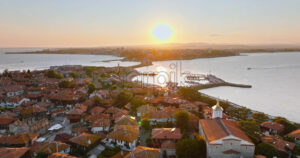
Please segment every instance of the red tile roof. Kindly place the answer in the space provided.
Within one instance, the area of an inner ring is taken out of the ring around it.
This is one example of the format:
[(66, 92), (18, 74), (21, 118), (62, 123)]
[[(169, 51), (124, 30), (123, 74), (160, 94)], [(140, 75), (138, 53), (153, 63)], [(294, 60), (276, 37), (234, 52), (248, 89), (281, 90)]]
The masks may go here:
[(212, 142), (216, 140), (218, 140), (227, 136), (232, 135), (241, 139), (247, 141), (251, 143), (252, 142), (238, 126), (236, 122), (231, 120), (227, 120), (213, 119), (209, 120), (201, 119), (200, 122), (201, 125), (208, 142)]
[(56, 134), (54, 141), (63, 142), (64, 143), (68, 143), (69, 142), (69, 138), (70, 139), (74, 136), (64, 133), (60, 134)]
[(181, 139), (182, 135), (179, 128), (156, 128), (152, 129), (152, 139)]
[(3, 158), (20, 158), (24, 156), (29, 150), (30, 149), (26, 147), (18, 148), (10, 148), (2, 147), (4, 148), (0, 148), (0, 155), (1, 155), (0, 157)]
[(261, 123), (261, 127), (275, 130), (280, 131), (284, 130), (284, 125), (274, 122), (268, 121)]
[(87, 121), (95, 121), (99, 119), (109, 119), (109, 114), (108, 114), (98, 113), (100, 114), (90, 115), (86, 116), (85, 119)]
[(37, 138), (37, 134), (17, 134), (15, 135), (7, 135), (0, 137), (0, 144), (19, 145), (26, 144), (30, 142), (31, 142)]
[(125, 158), (159, 158), (163, 155), (162, 154), (160, 150), (156, 148), (152, 148), (143, 146), (137, 146), (135, 150), (126, 155)]
[(110, 124), (111, 120), (109, 119), (97, 119), (97, 120), (93, 122), (92, 127), (106, 127), (110, 126)]
[(71, 156), (67, 154), (63, 153), (54, 153), (51, 155), (47, 157), (50, 158), (76, 158), (78, 157)]
[(0, 118), (0, 125), (5, 125), (10, 124), (17, 120), (17, 118), (3, 117), (4, 118)]
[(288, 134), (290, 136), (295, 138), (300, 139), (300, 129), (299, 129), (297, 130), (296, 130)]
[(114, 131), (110, 132), (107, 136), (107, 138), (113, 139), (116, 140), (120, 140), (128, 142), (132, 142), (138, 138), (139, 134), (139, 126), (129, 125), (118, 125), (117, 127), (116, 125)]
[(105, 110), (105, 108), (98, 106), (94, 107), (90, 110), (91, 115), (92, 114), (96, 114), (101, 113)]
[(24, 90), (24, 86), (18, 85), (9, 85), (11, 86), (7, 86), (3, 87), (3, 90), (6, 92), (14, 92)]
[(68, 115), (81, 115), (85, 112), (81, 109), (78, 109), (77, 108), (70, 110), (68, 113)]
[(33, 106), (23, 109), (20, 111), (21, 115), (26, 115), (34, 113), (40, 113), (47, 112), (47, 108), (46, 110), (44, 107), (33, 105), (35, 106)]
[(282, 139), (278, 138), (274, 136), (269, 135), (263, 136), (261, 138), (263, 142), (268, 143), (274, 144), (272, 145), (278, 150), (283, 152), (287, 152), (286, 148), (289, 148), (289, 150), (293, 150), (295, 146), (295, 143), (289, 142)]
[(71, 142), (75, 144), (77, 144), (83, 146), (88, 147), (93, 144), (100, 140), (101, 138), (102, 140), (102, 137), (94, 134), (84, 133), (83, 133), (78, 136), (71, 138), (70, 141)]
[(70, 145), (60, 142), (50, 141), (52, 142), (45, 142), (41, 144), (37, 152), (44, 152), (50, 154), (56, 152), (61, 152), (69, 148), (70, 146)]

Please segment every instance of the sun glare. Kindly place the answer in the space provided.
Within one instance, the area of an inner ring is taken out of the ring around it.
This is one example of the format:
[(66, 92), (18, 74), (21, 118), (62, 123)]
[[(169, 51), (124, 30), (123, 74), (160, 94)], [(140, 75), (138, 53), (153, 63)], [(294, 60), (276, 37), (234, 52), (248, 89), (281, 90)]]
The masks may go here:
[(160, 43), (162, 43), (170, 41), (173, 34), (173, 33), (172, 29), (168, 26), (164, 24), (160, 24), (156, 26), (155, 26), (153, 30), (152, 31), (152, 35), (155, 40)]

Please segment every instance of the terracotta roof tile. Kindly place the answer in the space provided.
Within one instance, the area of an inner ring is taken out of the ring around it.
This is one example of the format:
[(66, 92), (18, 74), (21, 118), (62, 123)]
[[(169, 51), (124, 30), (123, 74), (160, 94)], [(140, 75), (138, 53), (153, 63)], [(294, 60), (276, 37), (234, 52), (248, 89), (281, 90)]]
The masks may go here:
[(97, 113), (99, 114), (90, 115), (86, 116), (85, 119), (87, 121), (95, 121), (99, 119), (109, 119), (109, 114)]
[(84, 110), (75, 108), (76, 109), (71, 109), (68, 113), (68, 115), (82, 115), (84, 112)]
[(69, 142), (69, 138), (70, 140), (73, 136), (66, 133), (62, 133), (60, 134), (56, 134), (54, 141), (63, 142), (64, 143), (68, 143)]
[(29, 150), (30, 149), (26, 147), (18, 148), (10, 148), (2, 147), (4, 148), (0, 148), (0, 155), (1, 155), (0, 157), (3, 158), (20, 158), (24, 156)]
[(120, 126), (115, 126), (115, 127), (114, 131), (111, 132), (107, 135), (107, 139), (108, 138), (116, 140), (120, 140), (128, 142), (132, 142), (138, 138), (139, 134), (139, 126), (125, 125), (118, 125)]
[(85, 133), (83, 133), (78, 136), (74, 137), (70, 139), (70, 142), (83, 146), (87, 147), (95, 143), (101, 139), (103, 139), (99, 136), (94, 134)]
[(116, 120), (115, 119), (115, 124), (118, 125), (138, 125), (138, 124), (135, 118), (127, 115), (122, 115), (121, 117)]
[(131, 157), (138, 158), (157, 158), (161, 157), (162, 154), (160, 150), (156, 148), (152, 148), (143, 146), (137, 146), (135, 150), (126, 155), (125, 158), (133, 158)]
[(30, 142), (36, 139), (37, 138), (37, 134), (17, 134), (15, 135), (7, 135), (0, 137), (0, 144), (9, 144), (14, 145), (25, 144)]
[(182, 137), (182, 136), (181, 132), (179, 128), (156, 128), (152, 129), (152, 139), (181, 139)]
[(289, 142), (282, 139), (278, 138), (274, 136), (268, 135), (264, 136), (261, 137), (261, 138), (263, 142), (273, 144), (274, 147), (278, 150), (283, 152), (287, 152), (286, 148), (289, 148), (289, 150), (293, 150), (295, 146), (295, 143)]
[(47, 157), (50, 158), (76, 158), (78, 157), (71, 156), (67, 154), (63, 153), (54, 153), (51, 155)]
[(53, 141), (54, 142), (46, 142), (41, 144), (37, 152), (44, 152), (49, 154), (57, 152), (61, 152), (65, 150), (71, 146), (69, 145), (61, 142), (57, 142)]
[(97, 107), (93, 107), (89, 112), (92, 114), (96, 114), (101, 113), (106, 109), (104, 108), (99, 106), (95, 106)]
[(208, 142), (211, 142), (222, 138), (227, 136), (227, 134), (222, 127), (223, 126), (220, 126), (216, 120), (207, 120), (201, 119), (200, 122), (201, 125)]
[(17, 120), (17, 118), (3, 117), (1, 118), (0, 119), (0, 125), (5, 125), (10, 124)]
[(93, 122), (92, 127), (106, 127), (110, 126), (110, 124), (111, 120), (109, 119), (97, 119), (97, 120)]
[(274, 122), (268, 121), (261, 123), (261, 127), (268, 128), (268, 129), (272, 129), (280, 131), (284, 130), (284, 125)]
[(232, 135), (241, 139), (250, 142), (248, 143), (252, 143), (252, 142), (238, 126), (236, 122), (231, 120), (212, 119), (210, 120), (201, 119), (200, 122), (201, 125), (208, 142), (212, 142), (216, 140), (218, 140), (227, 136)]
[(300, 139), (300, 129), (299, 129), (297, 130), (296, 130), (288, 134), (290, 136), (295, 138)]

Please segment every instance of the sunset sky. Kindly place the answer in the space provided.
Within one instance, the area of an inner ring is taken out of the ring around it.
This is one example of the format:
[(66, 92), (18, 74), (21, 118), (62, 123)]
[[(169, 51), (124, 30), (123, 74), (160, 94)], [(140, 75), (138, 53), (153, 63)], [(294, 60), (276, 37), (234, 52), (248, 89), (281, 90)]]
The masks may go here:
[(94, 0), (0, 0), (0, 47), (83, 47), (117, 45), (155, 44), (159, 42), (153, 36), (153, 30), (159, 25), (167, 26), (172, 32), (172, 36), (165, 42), (184, 43), (194, 42), (217, 43), (250, 44), (300, 44), (300, 0), (294, 0), (185, 0)]

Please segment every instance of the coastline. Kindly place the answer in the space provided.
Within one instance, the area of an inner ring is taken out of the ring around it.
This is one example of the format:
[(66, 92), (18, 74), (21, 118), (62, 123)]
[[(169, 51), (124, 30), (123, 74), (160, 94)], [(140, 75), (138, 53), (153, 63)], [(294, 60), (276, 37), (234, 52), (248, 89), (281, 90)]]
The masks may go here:
[[(133, 66), (123, 66), (126, 67), (130, 67), (134, 69), (136, 68), (148, 66), (152, 65), (152, 62), (150, 65), (149, 63), (144, 65), (141, 63), (142, 64), (138, 64)], [(240, 105), (230, 102), (231, 103), (233, 107), (246, 107), (241, 105)], [(263, 53), (286, 53), (284, 52), (260, 52)], [(271, 117), (269, 118), (273, 118), (276, 117), (268, 114), (267, 115)], [(30, 54), (28, 53), (14, 53), (17, 54)], [(257, 112), (257, 111), (250, 109), (252, 112)], [(36, 53), (39, 54), (45, 54), (43, 53)], [(215, 98), (214, 96), (210, 96), (210, 97)], [(97, 54), (91, 54), (94, 55), (99, 55)], [(104, 54), (107, 55), (112, 55), (110, 54)], [(298, 122), (290, 121), (296, 123)], [(87, 55), (85, 54), (80, 54), (83, 55)], [(103, 54), (98, 54), (101, 55), (105, 55)], [(65, 53), (63, 54), (67, 54), (69, 53)], [(294, 52), (297, 53), (299, 52)], [(60, 53), (55, 53), (58, 54)], [(51, 52), (50, 54), (52, 54)], [(186, 60), (185, 58), (184, 60)], [(164, 59), (163, 61), (165, 61)]]
[[(5, 52), (5, 54), (68, 54), (73, 55), (71, 54), (80, 55), (109, 55), (124, 58), (117, 61), (137, 61), (135, 62), (149, 61), (153, 62), (158, 61), (181, 60), (190, 60), (202, 58), (211, 58), (226, 57), (239, 56), (243, 56), (247, 53), (300, 53), (300, 48), (290, 49), (286, 48), (278, 49), (258, 49), (260, 48), (254, 49), (153, 49), (143, 49), (139, 48), (135, 49), (108, 48), (107, 48), (68, 48), (64, 49), (46, 49), (34, 51), (9, 52)], [(104, 62), (109, 62), (109, 60)], [(116, 61), (115, 59), (111, 61)]]

